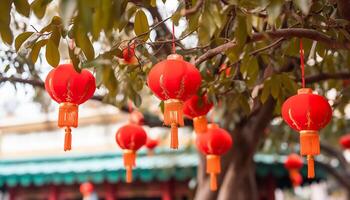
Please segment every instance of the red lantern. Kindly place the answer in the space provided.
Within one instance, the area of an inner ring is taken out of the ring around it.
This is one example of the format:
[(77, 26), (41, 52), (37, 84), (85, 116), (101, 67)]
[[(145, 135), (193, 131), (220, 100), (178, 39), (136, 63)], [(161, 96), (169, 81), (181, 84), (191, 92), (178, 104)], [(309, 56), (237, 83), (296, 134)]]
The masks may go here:
[(196, 142), (198, 148), (202, 153), (206, 155), (207, 167), (206, 171), (210, 176), (210, 187), (212, 191), (217, 191), (217, 185), (216, 176), (220, 173), (221, 169), (220, 156), (228, 151), (231, 147), (233, 142), (230, 134), (225, 130), (220, 128), (215, 124), (209, 124), (208, 127), (207, 133), (203, 134), (198, 134)]
[(315, 174), (314, 173), (314, 163), (313, 156), (320, 154), (320, 148), (318, 130), (319, 130), (327, 125), (331, 119), (332, 115), (332, 110), (327, 100), (323, 97), (319, 95), (313, 94), (311, 89), (308, 88), (298, 89), (298, 94), (291, 97), (287, 99), (284, 103), (282, 107), (282, 116), (285, 122), (292, 128), (300, 133), (300, 151), (301, 155), (307, 155), (308, 165), (308, 178), (313, 178)]
[(135, 110), (131, 112), (129, 116), (129, 122), (132, 124), (143, 125), (144, 123), (144, 117), (142, 113), (136, 110)]
[(191, 119), (193, 119), (193, 123), (194, 129), (196, 133), (205, 133), (207, 130), (207, 122), (206, 115), (210, 110), (213, 106), (213, 104), (208, 101), (207, 96), (204, 96), (200, 97), (196, 95), (194, 95), (188, 100), (184, 103), (184, 106), (183, 111), (185, 115), (186, 116)]
[(350, 149), (350, 134), (345, 134), (347, 135), (343, 135), (339, 140), (339, 142), (342, 147), (342, 148), (346, 149)]
[(147, 137), (147, 140), (145, 145), (148, 150), (148, 155), (153, 155), (153, 153), (154, 149), (158, 146), (159, 141), (157, 139), (153, 139), (149, 137)]
[(119, 146), (123, 149), (123, 153), (124, 165), (126, 169), (126, 182), (128, 183), (132, 182), (132, 169), (135, 165), (136, 153), (137, 150), (143, 146), (146, 142), (147, 137), (146, 133), (142, 127), (138, 125), (133, 124), (129, 124), (119, 128), (119, 129), (116, 134), (116, 141)]
[(137, 64), (138, 62), (138, 61), (135, 55), (135, 44), (130, 44), (132, 45), (125, 47), (127, 48), (124, 48), (122, 52), (123, 58), (124, 63), (127, 64)]
[(285, 161), (284, 165), (287, 170), (289, 171), (289, 175), (293, 186), (299, 186), (302, 182), (302, 177), (300, 173), (299, 172), (302, 167), (303, 167), (303, 163), (302, 159), (299, 155), (295, 154), (290, 154)]
[(93, 193), (94, 189), (94, 185), (90, 182), (85, 182), (81, 184), (80, 187), (80, 193), (85, 197), (89, 196)]
[(148, 75), (147, 82), (149, 87), (158, 98), (164, 101), (164, 125), (171, 125), (171, 148), (178, 149), (177, 125), (184, 126), (183, 115), (183, 102), (185, 101), (195, 94), (200, 86), (201, 82), (201, 76), (199, 72), (194, 65), (188, 62), (184, 61), (181, 55), (175, 54), (170, 54), (167, 59), (156, 64), (151, 70)]
[(86, 101), (92, 97), (96, 88), (95, 79), (91, 72), (87, 70), (82, 70), (80, 73), (76, 72), (72, 64), (63, 64), (58, 66), (54, 69), (50, 71), (46, 78), (45, 83), (45, 88), (53, 100), (60, 104), (59, 113), (58, 123), (58, 127), (66, 127), (65, 132), (65, 138), (64, 151), (71, 150), (71, 127), (78, 127), (78, 106)]

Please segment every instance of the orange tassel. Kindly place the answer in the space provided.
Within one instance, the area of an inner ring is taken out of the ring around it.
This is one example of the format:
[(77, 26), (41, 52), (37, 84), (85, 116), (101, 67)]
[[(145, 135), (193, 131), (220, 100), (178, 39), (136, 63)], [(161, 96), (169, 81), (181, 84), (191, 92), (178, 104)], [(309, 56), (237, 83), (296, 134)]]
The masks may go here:
[(183, 102), (179, 100), (173, 99), (169, 99), (164, 102), (164, 124), (169, 126), (170, 124), (171, 128), (171, 140), (170, 147), (174, 149), (178, 149), (178, 134), (177, 125), (182, 126), (184, 126), (183, 113)]
[(132, 169), (135, 165), (136, 154), (135, 151), (131, 150), (124, 150), (123, 158), (124, 162), (124, 166), (126, 169), (126, 182), (128, 183), (132, 182)]
[(171, 138), (170, 147), (173, 149), (178, 149), (178, 128), (176, 123), (172, 123), (171, 126)]
[(71, 149), (72, 138), (71, 129), (72, 128), (68, 127), (65, 129), (65, 134), (64, 147), (64, 151), (70, 151)]
[(308, 164), (308, 178), (314, 178), (315, 176), (314, 165), (314, 161), (313, 156), (316, 155), (320, 154), (320, 144), (318, 132), (313, 130), (302, 130), (304, 131), (300, 131), (300, 151), (301, 155), (307, 156)]
[(216, 175), (220, 173), (221, 171), (221, 169), (220, 156), (216, 155), (207, 155), (206, 159), (207, 161), (206, 171), (209, 175), (210, 173), (210, 188), (212, 191), (216, 191), (217, 189), (217, 180)]
[(308, 155), (307, 157), (308, 165), (308, 178), (311, 179), (315, 177), (314, 164), (314, 159), (312, 155)]
[(201, 116), (193, 118), (193, 123), (194, 129), (197, 134), (204, 133), (207, 131), (207, 126), (208, 122), (207, 121), (206, 116)]
[(65, 102), (67, 103), (61, 103), (59, 109), (58, 127), (75, 127), (75, 129), (78, 125), (78, 105), (76, 104)]

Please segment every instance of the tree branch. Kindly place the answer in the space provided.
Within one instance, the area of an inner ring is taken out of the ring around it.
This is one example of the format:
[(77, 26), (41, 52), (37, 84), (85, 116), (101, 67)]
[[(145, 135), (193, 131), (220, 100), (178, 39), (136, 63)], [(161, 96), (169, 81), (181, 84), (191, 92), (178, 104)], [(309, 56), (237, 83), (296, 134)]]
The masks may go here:
[(305, 77), (305, 81), (308, 83), (313, 83), (322, 81), (332, 79), (350, 79), (350, 72), (341, 72), (337, 73), (332, 73), (334, 74), (327, 73), (323, 73), (316, 75)]
[(182, 16), (186, 16), (194, 14), (201, 8), (204, 2), (204, 0), (197, 0), (196, 4), (192, 7), (188, 9), (183, 9), (181, 10), (181, 14)]
[[(277, 39), (282, 38), (286, 39), (294, 37), (306, 38), (320, 42), (333, 49), (350, 49), (350, 42), (339, 42), (336, 40), (325, 34), (312, 29), (296, 28), (290, 28), (286, 29), (281, 29), (273, 31), (269, 31), (258, 33), (254, 33), (246, 42), (255, 42), (260, 41), (266, 39)], [(209, 50), (205, 53), (197, 58), (195, 61), (195, 65), (199, 65), (206, 60), (211, 58), (231, 48), (235, 47), (236, 44), (234, 40)]]

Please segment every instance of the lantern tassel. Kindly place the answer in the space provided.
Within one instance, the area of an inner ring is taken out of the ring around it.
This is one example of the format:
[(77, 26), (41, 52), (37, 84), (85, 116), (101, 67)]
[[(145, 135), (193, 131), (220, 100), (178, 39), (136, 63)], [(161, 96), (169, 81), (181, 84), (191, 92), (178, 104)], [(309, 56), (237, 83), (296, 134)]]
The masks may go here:
[(76, 104), (65, 102), (67, 103), (61, 103), (59, 108), (58, 127), (67, 127), (67, 126), (76, 128), (78, 125), (78, 105)]
[(197, 134), (204, 133), (207, 131), (207, 126), (208, 122), (207, 121), (206, 116), (201, 116), (193, 118), (193, 123), (194, 129)]
[(124, 150), (123, 158), (124, 162), (124, 166), (126, 169), (126, 181), (127, 183), (131, 183), (132, 181), (132, 169), (135, 165), (136, 154), (135, 151), (131, 150)]
[(171, 126), (171, 140), (170, 147), (173, 149), (178, 149), (178, 128), (176, 123), (172, 123)]
[(64, 151), (70, 151), (71, 149), (72, 138), (71, 129), (72, 128), (68, 127), (65, 129), (65, 133), (64, 146)]
[[(300, 185), (301, 184), (302, 178), (298, 170), (296, 169), (293, 169), (289, 170), (289, 173), (290, 179), (292, 183), (293, 187), (296, 187)], [(301, 180), (299, 180), (300, 178)]]
[(216, 191), (217, 189), (217, 177), (216, 177), (221, 171), (221, 169), (220, 156), (216, 155), (207, 155), (206, 159), (207, 161), (207, 166), (206, 171), (209, 175), (210, 173), (210, 188), (212, 191)]
[(311, 179), (315, 177), (314, 164), (314, 159), (312, 155), (308, 155), (307, 157), (308, 167), (308, 178)]

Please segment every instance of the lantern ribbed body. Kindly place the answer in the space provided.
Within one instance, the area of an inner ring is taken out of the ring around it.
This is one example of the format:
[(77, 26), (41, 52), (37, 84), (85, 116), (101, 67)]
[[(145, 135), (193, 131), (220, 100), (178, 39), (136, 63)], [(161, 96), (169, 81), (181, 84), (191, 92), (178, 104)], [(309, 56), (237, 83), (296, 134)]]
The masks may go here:
[(178, 126), (184, 126), (183, 115), (183, 102), (185, 101), (195, 94), (199, 88), (201, 83), (201, 77), (200, 73), (196, 67), (190, 63), (183, 60), (182, 56), (176, 54), (172, 54), (168, 56), (167, 60), (164, 60), (156, 64), (150, 71), (147, 78), (147, 82), (148, 86), (152, 91), (160, 100), (164, 101), (164, 124), (171, 127), (171, 140), (170, 147), (174, 149), (178, 149)]
[(87, 70), (82, 70), (81, 73), (76, 72), (72, 64), (63, 64), (58, 66), (54, 69), (50, 71), (46, 78), (45, 83), (45, 88), (51, 98), (60, 104), (58, 120), (58, 127), (66, 127), (65, 132), (65, 137), (64, 150), (66, 151), (71, 150), (71, 127), (78, 127), (78, 105), (83, 103), (92, 97), (96, 88), (94, 76)]

